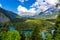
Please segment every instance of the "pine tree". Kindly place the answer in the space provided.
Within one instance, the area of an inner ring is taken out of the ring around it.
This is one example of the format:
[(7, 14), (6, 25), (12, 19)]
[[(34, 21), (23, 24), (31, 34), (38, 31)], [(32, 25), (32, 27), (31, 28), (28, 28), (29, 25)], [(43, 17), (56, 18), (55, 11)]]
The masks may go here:
[(21, 35), (21, 40), (25, 40), (26, 38), (25, 34), (24, 33), (23, 31), (20, 35)]
[(31, 35), (32, 34), (28, 33), (27, 38), (27, 40), (31, 40)]
[(39, 35), (40, 31), (40, 27), (38, 26), (37, 25), (33, 31), (32, 36), (32, 40), (42, 40), (40, 33)]

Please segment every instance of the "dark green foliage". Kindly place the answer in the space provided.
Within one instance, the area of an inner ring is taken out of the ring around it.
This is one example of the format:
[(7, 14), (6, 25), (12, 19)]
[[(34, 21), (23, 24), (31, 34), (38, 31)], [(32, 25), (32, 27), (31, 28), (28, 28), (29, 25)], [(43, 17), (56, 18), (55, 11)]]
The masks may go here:
[(54, 34), (54, 40), (60, 40), (60, 31), (58, 30), (56, 30)]
[(10, 29), (8, 29), (10, 25), (12, 25), (10, 21), (6, 22), (5, 23), (0, 26), (2, 26), (0, 30), (3, 31), (8, 31)]
[(28, 33), (27, 38), (27, 40), (31, 40), (31, 33)]
[(54, 40), (52, 38), (54, 37), (50, 34), (48, 34), (46, 38), (46, 40)]
[(7, 32), (3, 31), (5, 32), (0, 32), (0, 40), (20, 40), (21, 37), (20, 36), (18, 31), (9, 31)]
[(20, 40), (21, 37), (20, 36), (18, 31), (8, 31), (7, 34), (6, 40)]
[(40, 28), (37, 26), (36, 26), (33, 31), (32, 35), (31, 39), (32, 37), (32, 40), (42, 40), (40, 33), (39, 35), (40, 31)]
[(0, 32), (0, 40), (5, 40), (6, 34), (6, 32)]
[(21, 40), (25, 40), (26, 38), (25, 34), (24, 33), (23, 31), (20, 35), (21, 35)]
[(56, 27), (54, 34), (54, 37), (53, 35), (54, 39), (55, 40), (60, 40), (60, 11), (57, 13), (59, 13), (58, 17), (56, 19), (56, 25), (55, 23)]

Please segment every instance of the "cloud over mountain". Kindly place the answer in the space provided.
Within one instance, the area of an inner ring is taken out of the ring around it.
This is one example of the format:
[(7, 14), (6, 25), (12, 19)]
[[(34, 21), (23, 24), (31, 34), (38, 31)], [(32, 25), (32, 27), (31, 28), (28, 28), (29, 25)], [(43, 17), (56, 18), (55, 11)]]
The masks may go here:
[[(30, 9), (26, 9), (28, 8), (21, 6), (23, 5), (19, 5), (17, 9), (19, 15), (22, 16), (33, 16), (37, 15), (41, 12), (43, 12), (48, 9), (52, 7), (56, 7), (55, 6), (58, 2), (58, 0), (35, 0), (37, 1), (33, 3), (30, 7)], [(19, 1), (23, 1), (25, 0), (21, 0)]]

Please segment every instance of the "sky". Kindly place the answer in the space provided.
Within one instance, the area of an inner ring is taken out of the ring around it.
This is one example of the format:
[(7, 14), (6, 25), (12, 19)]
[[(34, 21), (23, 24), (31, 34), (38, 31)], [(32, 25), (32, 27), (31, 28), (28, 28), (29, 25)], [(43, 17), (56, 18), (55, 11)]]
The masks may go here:
[[(36, 0), (32, 0), (34, 1), (30, 0), (29, 1), (27, 0), (0, 0), (0, 6), (3, 6), (1, 7), (7, 10), (14, 11), (12, 12), (17, 12), (17, 9), (19, 5), (20, 5), (27, 8), (28, 10), (30, 7)], [(30, 3), (30, 1), (31, 1), (31, 2)]]
[(58, 0), (0, 0), (0, 7), (1, 7), (5, 9), (16, 13), (21, 16), (28, 16), (26, 15), (31, 16), (33, 16), (38, 14), (42, 11), (44, 11), (48, 9), (48, 8), (55, 7), (55, 6), (58, 2)]

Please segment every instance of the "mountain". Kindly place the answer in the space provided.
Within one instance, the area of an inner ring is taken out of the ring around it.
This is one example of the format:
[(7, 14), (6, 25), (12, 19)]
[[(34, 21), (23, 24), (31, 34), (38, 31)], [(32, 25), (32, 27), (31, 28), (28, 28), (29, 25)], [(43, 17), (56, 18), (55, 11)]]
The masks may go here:
[(54, 19), (58, 16), (58, 12), (52, 13), (54, 12), (49, 12), (45, 13), (41, 15), (38, 15), (34, 18), (40, 18), (38, 17), (42, 18), (49, 19)]
[(9, 18), (13, 19), (18, 17), (19, 16), (15, 13), (10, 11), (8, 11), (4, 9), (0, 8), (0, 12), (1, 12), (6, 16)]
[(2, 8), (0, 8), (0, 23), (1, 23), (11, 20), (15, 19), (19, 17), (19, 15), (17, 15), (17, 14), (10, 11), (6, 10)]
[(34, 18), (41, 18), (50, 19), (54, 19), (58, 16), (58, 12), (59, 10), (53, 7), (51, 8), (50, 8), (44, 11), (39, 13), (38, 15), (34, 16)]
[(14, 20), (12, 21), (19, 20), (21, 18), (41, 18), (45, 19), (43, 18), (48, 19), (54, 19), (58, 16), (57, 9), (52, 7), (53, 8), (50, 8), (42, 12), (41, 11), (38, 15), (32, 16), (28, 16), (30, 15), (22, 17), (15, 13), (4, 9), (2, 8), (0, 8), (0, 23), (3, 23), (10, 20), (10, 21)]
[[(56, 7), (54, 7), (53, 6), (44, 11), (42, 11), (39, 13), (37, 11), (36, 15), (33, 16), (31, 16), (32, 14), (31, 13), (24, 13), (24, 15), (22, 16), (22, 18), (45, 18), (45, 19), (55, 19), (58, 16), (58, 13), (57, 13), (58, 12), (58, 9)], [(25, 14), (27, 14), (26, 16)], [(30, 14), (28, 15), (28, 14)], [(21, 13), (22, 14), (22, 13)], [(25, 15), (25, 16), (24, 15)]]
[(0, 24), (4, 23), (10, 20), (9, 19), (9, 18), (4, 15), (4, 14), (0, 12)]
[(31, 16), (27, 16), (22, 18), (37, 18), (48, 19), (55, 19), (58, 15), (58, 10), (57, 12), (53, 13), (55, 12), (51, 12), (43, 13), (43, 15), (41, 11), (41, 15)]

